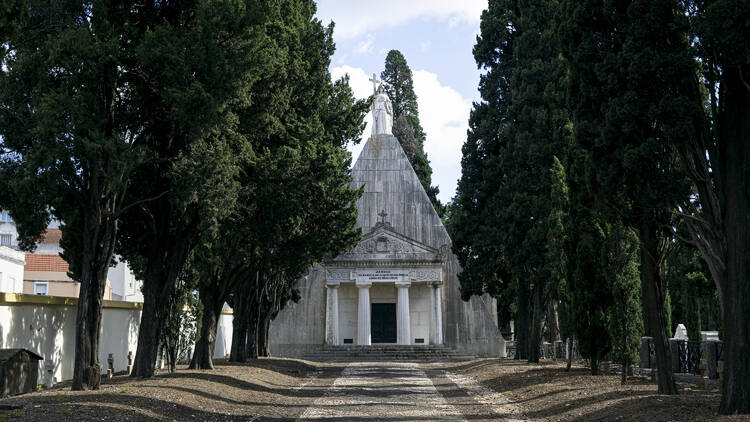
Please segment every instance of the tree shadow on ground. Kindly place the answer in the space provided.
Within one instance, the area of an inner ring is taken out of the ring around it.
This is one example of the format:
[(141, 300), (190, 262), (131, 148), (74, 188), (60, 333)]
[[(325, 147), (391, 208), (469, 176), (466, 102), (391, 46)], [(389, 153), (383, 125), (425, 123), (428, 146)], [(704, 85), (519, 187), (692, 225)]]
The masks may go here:
[[(651, 393), (635, 394), (631, 393), (618, 395), (619, 401), (605, 393), (600, 399), (612, 402), (594, 409), (584, 409), (570, 420), (605, 421), (618, 419), (633, 421), (695, 421), (750, 420), (747, 416), (722, 417), (717, 414), (719, 404), (718, 395), (707, 392), (685, 393), (675, 396), (668, 396)], [(571, 405), (564, 409), (560, 406), (555, 406), (540, 412), (529, 413), (529, 417), (543, 417), (547, 415), (554, 415), (559, 418), (562, 413), (580, 404), (571, 401)], [(594, 400), (586, 400), (585, 405), (593, 404)]]

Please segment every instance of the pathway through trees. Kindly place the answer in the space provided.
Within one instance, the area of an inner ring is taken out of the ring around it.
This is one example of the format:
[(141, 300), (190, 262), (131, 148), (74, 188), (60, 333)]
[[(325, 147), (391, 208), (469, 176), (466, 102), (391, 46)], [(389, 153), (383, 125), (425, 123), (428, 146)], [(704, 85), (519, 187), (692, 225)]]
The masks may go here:
[(347, 366), (322, 397), (318, 398), (301, 416), (299, 420), (347, 420), (351, 421), (366, 420), (400, 421), (415, 420), (506, 420), (512, 410), (502, 396), (486, 389), (468, 378), (416, 363), (373, 362), (369, 363), (353, 363)]

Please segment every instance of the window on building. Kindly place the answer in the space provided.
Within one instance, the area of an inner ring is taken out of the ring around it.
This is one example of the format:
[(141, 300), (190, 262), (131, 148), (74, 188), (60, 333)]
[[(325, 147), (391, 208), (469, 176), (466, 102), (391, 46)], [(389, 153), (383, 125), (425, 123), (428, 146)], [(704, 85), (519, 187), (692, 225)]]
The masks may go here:
[(48, 283), (46, 282), (35, 282), (34, 285), (34, 294), (37, 295), (48, 295)]
[(11, 245), (12, 235), (10, 234), (0, 234), (0, 246), (5, 246), (10, 247)]
[(12, 222), (12, 220), (8, 211), (2, 211), (0, 214), (0, 221), (3, 222)]

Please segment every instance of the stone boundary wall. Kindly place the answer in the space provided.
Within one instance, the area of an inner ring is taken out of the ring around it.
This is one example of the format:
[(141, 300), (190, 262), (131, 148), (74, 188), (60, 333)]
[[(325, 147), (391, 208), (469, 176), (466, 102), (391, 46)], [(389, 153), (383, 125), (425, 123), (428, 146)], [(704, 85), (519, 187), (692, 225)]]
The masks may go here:
[[(51, 360), (53, 365), (53, 375), (57, 381), (73, 379), (73, 359), (75, 351), (75, 324), (78, 299), (74, 298), (44, 296), (4, 293), (0, 293), (0, 348), (26, 348), (42, 356), (45, 360), (40, 363), (39, 379), (38, 384), (44, 384), (44, 365)], [(128, 352), (136, 352), (139, 326), (141, 317), (142, 303), (105, 300), (103, 305), (102, 328), (100, 338), (99, 361), (104, 373), (107, 369), (107, 358), (109, 353), (114, 354), (114, 368), (116, 372), (126, 370)], [(231, 350), (232, 322), (232, 313), (224, 311), (221, 316), (217, 330), (217, 337), (214, 358), (223, 357)]]

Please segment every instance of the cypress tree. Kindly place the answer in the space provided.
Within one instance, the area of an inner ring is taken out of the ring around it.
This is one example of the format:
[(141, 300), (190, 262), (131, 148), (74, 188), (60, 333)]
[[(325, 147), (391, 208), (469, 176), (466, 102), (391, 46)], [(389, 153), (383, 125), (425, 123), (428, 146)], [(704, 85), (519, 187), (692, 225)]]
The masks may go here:
[(676, 0), (609, 2), (592, 0), (583, 2), (567, 1), (564, 13), (567, 18), (561, 27), (564, 40), (563, 51), (568, 59), (571, 75), (571, 106), (573, 110), (577, 144), (589, 152), (592, 190), (603, 203), (638, 233), (640, 243), (642, 294), (647, 334), (654, 338), (659, 374), (659, 393), (678, 394), (672, 372), (666, 332), (667, 315), (665, 307), (668, 292), (660, 268), (665, 252), (673, 213), (678, 203), (689, 196), (689, 188), (676, 164), (675, 155), (664, 146), (668, 141), (687, 126), (681, 125), (680, 105), (690, 102), (680, 91), (679, 67), (689, 59), (684, 48), (687, 20)]
[[(484, 274), (484, 283), (498, 283), (498, 275), (503, 276), (502, 288), (481, 286), (484, 291), (508, 291), (508, 287), (516, 291), (517, 315), (521, 355), (533, 362), (538, 362), (543, 323), (551, 293), (550, 279), (556, 276), (555, 285), (560, 281), (561, 255), (556, 249), (559, 241), (550, 222), (558, 218), (560, 204), (550, 200), (555, 179), (550, 172), (555, 163), (555, 156), (564, 156), (567, 125), (562, 78), (565, 70), (557, 50), (554, 21), (557, 1), (539, 1), (520, 6), (508, 1), (490, 1), (488, 10), (482, 14), (481, 29), (474, 52), (478, 65), (488, 70), (479, 81), (483, 102), (475, 105), (470, 121), (470, 131), (464, 149), (463, 170), (451, 224), (454, 228), (454, 247), (463, 264), (502, 263), (472, 270)], [(473, 291), (477, 286), (466, 286)]]
[[(722, 309), (721, 333), (725, 344), (723, 354), (725, 361), (720, 410), (723, 414), (750, 413), (750, 353), (746, 350), (750, 340), (750, 270), (750, 199), (748, 195), (750, 179), (750, 126), (747, 119), (750, 114), (750, 92), (748, 85), (750, 46), (747, 41), (750, 37), (750, 2), (734, 0), (696, 0), (683, 3), (686, 8), (681, 14), (691, 16), (692, 29), (683, 43), (694, 42), (695, 50), (687, 50), (686, 54), (695, 53), (698, 60), (675, 62), (675, 71), (672, 79), (681, 82), (680, 91), (693, 101), (687, 104), (672, 102), (676, 109), (671, 144), (679, 154), (681, 163), (693, 183), (696, 195), (682, 203), (682, 209), (690, 215), (684, 220), (691, 234), (690, 240), (700, 251), (710, 270)], [(696, 62), (700, 64), (700, 78), (696, 78)]]
[(392, 102), (394, 115), (393, 134), (398, 139), (429, 198), (441, 219), (445, 216), (445, 206), (438, 200), (439, 188), (431, 185), (432, 169), (423, 147), (427, 137), (419, 121), (417, 97), (414, 91), (412, 73), (402, 53), (397, 50), (390, 50), (386, 57), (384, 71), (380, 73), (384, 88)]
[(52, 217), (63, 220), (61, 245), (73, 279), (80, 282), (75, 332), (75, 351), (72, 390), (99, 388), (101, 370), (98, 360), (103, 296), (123, 213), (137, 203), (126, 199), (132, 171), (149, 158), (137, 138), (141, 127), (136, 110), (142, 105), (129, 89), (135, 78), (134, 68), (138, 66), (137, 51), (143, 47), (143, 33), (132, 27), (131, 11), (124, 3), (95, 1), (34, 3), (18, 0), (3, 3), (0, 7), (0, 176), (0, 207), (10, 210), (18, 228), (21, 248), (32, 251)]

